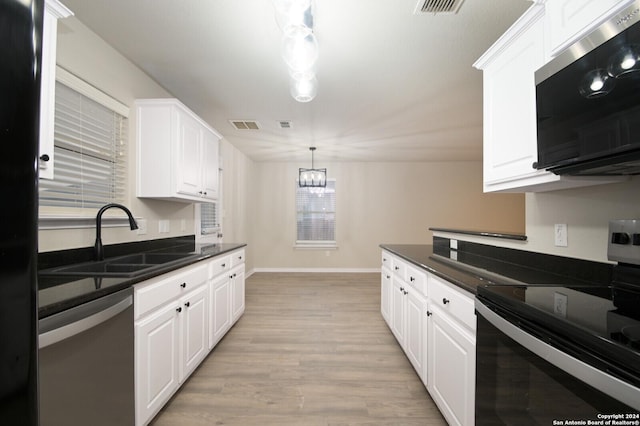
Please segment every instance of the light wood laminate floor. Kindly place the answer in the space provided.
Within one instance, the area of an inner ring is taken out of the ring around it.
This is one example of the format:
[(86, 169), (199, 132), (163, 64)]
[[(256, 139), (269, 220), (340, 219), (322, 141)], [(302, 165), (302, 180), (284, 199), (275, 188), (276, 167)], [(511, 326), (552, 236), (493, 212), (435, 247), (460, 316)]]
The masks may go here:
[(256, 273), (246, 280), (246, 312), (155, 419), (153, 426), (181, 425), (303, 426), (376, 425), (447, 425), (382, 318), (380, 312), (380, 274), (278, 273)]

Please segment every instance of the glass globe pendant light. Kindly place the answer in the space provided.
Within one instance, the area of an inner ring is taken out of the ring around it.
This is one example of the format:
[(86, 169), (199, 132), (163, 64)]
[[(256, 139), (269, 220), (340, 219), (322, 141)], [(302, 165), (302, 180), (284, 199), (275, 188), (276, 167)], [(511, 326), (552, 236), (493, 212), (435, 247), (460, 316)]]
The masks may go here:
[(317, 94), (318, 88), (318, 81), (314, 74), (309, 78), (301, 78), (297, 79), (292, 77), (290, 81), (290, 92), (293, 98), (297, 101), (303, 103), (309, 102), (314, 99)]

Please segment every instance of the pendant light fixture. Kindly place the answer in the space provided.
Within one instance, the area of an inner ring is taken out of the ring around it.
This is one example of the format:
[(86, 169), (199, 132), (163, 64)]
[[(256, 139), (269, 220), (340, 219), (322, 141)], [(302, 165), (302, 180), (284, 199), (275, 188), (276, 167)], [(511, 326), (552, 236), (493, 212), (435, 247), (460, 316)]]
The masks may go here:
[(299, 187), (319, 187), (323, 188), (326, 187), (327, 180), (326, 177), (326, 168), (318, 169), (314, 169), (314, 152), (316, 149), (316, 147), (310, 147), (312, 162), (310, 169), (303, 168), (299, 168)]
[(282, 57), (288, 67), (290, 76), (290, 91), (293, 98), (299, 102), (308, 102), (314, 99), (317, 93), (318, 80), (315, 75), (315, 66), (318, 56), (318, 44), (313, 29), (313, 9), (312, 0), (273, 0), (276, 12), (276, 20), (283, 33), (282, 50)]

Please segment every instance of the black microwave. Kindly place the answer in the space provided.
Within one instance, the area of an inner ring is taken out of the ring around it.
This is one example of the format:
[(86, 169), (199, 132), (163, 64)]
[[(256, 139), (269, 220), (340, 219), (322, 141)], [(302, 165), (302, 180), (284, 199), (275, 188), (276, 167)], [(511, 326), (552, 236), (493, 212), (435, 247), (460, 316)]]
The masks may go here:
[(535, 72), (536, 94), (538, 160), (533, 167), (548, 170), (556, 174), (593, 176), (604, 175), (629, 175), (640, 174), (640, 0), (636, 0), (630, 6), (602, 25), (547, 64)]

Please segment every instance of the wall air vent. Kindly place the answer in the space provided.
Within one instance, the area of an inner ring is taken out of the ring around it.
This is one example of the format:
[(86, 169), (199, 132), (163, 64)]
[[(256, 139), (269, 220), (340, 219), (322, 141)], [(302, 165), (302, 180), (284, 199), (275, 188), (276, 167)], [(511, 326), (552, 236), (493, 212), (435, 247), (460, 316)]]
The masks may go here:
[(283, 129), (291, 129), (293, 126), (292, 122), (289, 120), (279, 120), (278, 123), (280, 128)]
[(457, 14), (464, 0), (419, 0), (416, 8), (413, 14)]
[(229, 121), (233, 127), (237, 130), (259, 130), (260, 128), (259, 124), (257, 121), (247, 120), (229, 120)]

